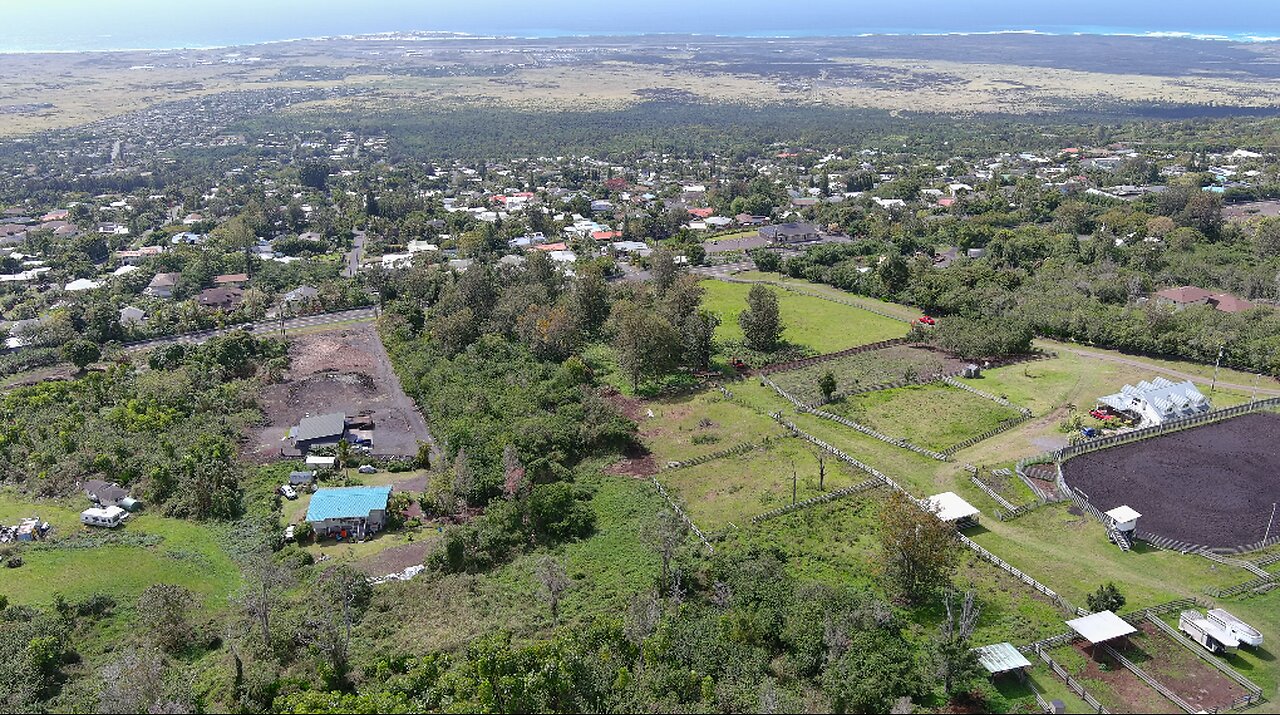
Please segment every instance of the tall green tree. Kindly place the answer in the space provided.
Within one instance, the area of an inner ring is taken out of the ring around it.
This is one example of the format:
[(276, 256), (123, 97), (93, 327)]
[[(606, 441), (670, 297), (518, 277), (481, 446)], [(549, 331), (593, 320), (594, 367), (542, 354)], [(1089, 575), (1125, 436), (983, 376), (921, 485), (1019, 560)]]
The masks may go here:
[(777, 295), (774, 291), (762, 285), (752, 285), (747, 297), (747, 308), (738, 315), (738, 322), (744, 333), (747, 346), (755, 350), (770, 352), (777, 348), (783, 331)]

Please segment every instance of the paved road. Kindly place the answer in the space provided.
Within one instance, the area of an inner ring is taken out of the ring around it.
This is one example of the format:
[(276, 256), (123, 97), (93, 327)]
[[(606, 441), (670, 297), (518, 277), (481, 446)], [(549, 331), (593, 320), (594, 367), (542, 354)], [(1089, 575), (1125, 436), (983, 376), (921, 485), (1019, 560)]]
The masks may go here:
[(752, 259), (737, 262), (706, 266), (697, 266), (691, 269), (690, 272), (699, 275), (710, 277), (721, 277), (730, 275), (736, 272), (753, 270), (757, 269)]
[[(249, 323), (221, 328), (152, 339), (124, 345), (123, 350), (127, 352), (137, 352), (177, 344), (190, 345), (203, 343), (214, 337), (225, 335), (238, 330), (246, 330), (255, 335), (279, 335), (282, 325), (279, 320), (264, 320), (256, 323)], [(283, 321), (283, 330), (288, 331), (344, 323), (368, 322), (376, 318), (378, 309), (374, 307), (366, 307), (337, 312), (290, 318)]]
[(353, 233), (353, 247), (351, 251), (346, 254), (346, 265), (342, 272), (343, 277), (352, 278), (357, 274), (367, 238), (365, 231), (356, 229)]
[[(1183, 379), (1201, 382), (1206, 380), (1205, 376), (1191, 374), (1160, 366), (1151, 362), (1136, 358), (1131, 358), (1061, 345), (1054, 344), (1053, 349), (1071, 353), (1084, 357), (1129, 365)], [(1227, 389), (1248, 393), (1256, 392), (1263, 395), (1274, 396), (1280, 396), (1280, 388), (1266, 386), (1270, 383), (1274, 385), (1275, 379), (1263, 376), (1259, 378), (1257, 386), (1241, 384), (1219, 380), (1216, 384)]]

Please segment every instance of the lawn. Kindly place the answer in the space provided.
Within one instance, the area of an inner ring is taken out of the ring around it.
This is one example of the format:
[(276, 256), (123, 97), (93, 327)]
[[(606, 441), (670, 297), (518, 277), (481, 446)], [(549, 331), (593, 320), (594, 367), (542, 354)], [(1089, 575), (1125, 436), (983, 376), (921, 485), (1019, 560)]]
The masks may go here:
[(935, 450), (941, 450), (998, 427), (1003, 422), (1020, 416), (1017, 411), (960, 389), (937, 383), (931, 383), (860, 394), (825, 405), (822, 409), (855, 421), (890, 436), (903, 438), (916, 445)]
[(936, 351), (920, 347), (898, 345), (878, 350), (869, 351), (825, 361), (812, 366), (776, 373), (770, 376), (773, 381), (801, 400), (813, 403), (821, 398), (818, 382), (822, 375), (830, 371), (837, 380), (837, 393), (853, 392), (917, 376), (934, 374), (957, 362)]
[[(642, 437), (659, 466), (663, 466), (672, 461), (684, 461), (746, 443), (759, 444), (769, 437), (781, 436), (786, 432), (773, 420), (766, 415), (728, 399), (718, 391), (708, 390), (693, 395), (643, 402), (645, 411), (639, 421)], [(646, 416), (650, 409), (655, 417)]]
[(806, 291), (830, 296), (837, 299), (865, 306), (870, 309), (909, 321), (914, 320), (920, 316), (919, 310), (910, 306), (885, 301), (844, 291), (832, 286), (790, 277), (782, 274), (757, 271), (745, 271), (736, 275), (741, 279), (770, 281), (782, 286), (787, 286)]
[[(784, 326), (783, 338), (791, 343), (808, 347), (819, 353), (827, 353), (905, 335), (908, 329), (905, 324), (858, 308), (823, 299), (790, 292), (780, 289), (772, 289), (778, 295), (781, 319)], [(721, 341), (743, 341), (743, 334), (737, 320), (738, 314), (746, 308), (746, 297), (752, 286), (715, 280), (707, 280), (700, 283), (706, 290), (703, 301), (704, 307), (719, 317), (722, 323), (716, 330), (716, 338)]]
[(99, 593), (110, 595), (123, 604), (131, 602), (148, 587), (159, 582), (184, 586), (202, 596), (207, 607), (219, 606), (240, 584), (239, 570), (220, 542), (220, 536), (233, 539), (235, 535), (218, 533), (222, 525), (206, 525), (144, 513), (133, 516), (124, 527), (116, 530), (92, 530), (79, 524), (79, 508), (46, 502), (34, 503), (10, 494), (0, 495), (0, 522), (11, 523), (22, 517), (38, 515), (55, 527), (47, 541), (22, 549), (23, 566), (4, 570), (0, 583), (0, 592), (15, 603), (45, 604), (57, 593), (72, 601)]
[(802, 440), (788, 437), (771, 443), (767, 448), (756, 449), (744, 454), (717, 459), (695, 466), (659, 473), (658, 478), (668, 490), (684, 499), (692, 519), (705, 531), (713, 531), (733, 525), (744, 529), (752, 516), (791, 503), (793, 472), (796, 478), (796, 499), (800, 501), (867, 480), (868, 476), (827, 455), (822, 455), (825, 466), (824, 488), (819, 487), (819, 449)]

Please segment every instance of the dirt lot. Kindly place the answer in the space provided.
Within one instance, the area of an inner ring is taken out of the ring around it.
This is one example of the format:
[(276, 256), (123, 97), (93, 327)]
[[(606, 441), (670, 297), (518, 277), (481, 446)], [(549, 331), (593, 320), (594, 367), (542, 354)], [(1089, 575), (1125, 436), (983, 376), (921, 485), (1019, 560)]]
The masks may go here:
[(280, 457), (286, 431), (304, 416), (338, 412), (353, 415), (368, 411), (373, 417), (373, 455), (415, 455), (419, 441), (432, 441), (427, 425), (411, 399), (404, 392), (388, 361), (385, 351), (372, 325), (364, 324), (290, 337), (291, 367), (284, 382), (268, 387), (260, 397), (268, 423), (251, 434), (246, 456), (261, 462)]
[(1092, 453), (1069, 460), (1062, 466), (1068, 484), (1085, 492), (1095, 507), (1105, 511), (1125, 503), (1142, 513), (1138, 529), (1171, 539), (1212, 547), (1233, 547), (1262, 540), (1275, 502), (1280, 500), (1280, 414), (1256, 413)]
[[(1094, 652), (1094, 648), (1084, 641), (1079, 641), (1070, 647), (1083, 655), (1084, 669), (1074, 674), (1094, 696), (1098, 698), (1112, 711), (1130, 713), (1169, 713), (1176, 709), (1171, 702), (1118, 663), (1103, 651)], [(1134, 655), (1132, 646), (1117, 643), (1116, 650), (1132, 660)]]
[[(1154, 625), (1144, 622), (1138, 626), (1144, 635), (1132, 639), (1135, 646), (1139, 646), (1142, 650), (1124, 654), (1159, 682), (1189, 703), (1203, 711), (1227, 710), (1235, 699), (1247, 694), (1244, 688), (1203, 662), (1194, 654), (1158, 630)], [(1137, 656), (1138, 652), (1147, 654), (1151, 659), (1144, 661)]]

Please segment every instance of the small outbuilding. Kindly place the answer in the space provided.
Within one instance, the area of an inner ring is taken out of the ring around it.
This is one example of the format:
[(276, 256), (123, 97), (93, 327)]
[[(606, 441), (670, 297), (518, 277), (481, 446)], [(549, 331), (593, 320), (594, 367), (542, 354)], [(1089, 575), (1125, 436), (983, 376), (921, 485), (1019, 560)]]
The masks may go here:
[(992, 677), (1012, 672), (1021, 675), (1033, 665), (1012, 643), (1005, 642), (981, 647), (974, 649), (980, 663)]
[(335, 445), (346, 436), (347, 426), (346, 415), (342, 413), (331, 413), (303, 418), (295, 427), (290, 430), (289, 437), (297, 449), (303, 454), (316, 447)]
[(1066, 625), (1076, 632), (1091, 644), (1095, 645), (1125, 637), (1138, 631), (1137, 629), (1111, 611), (1103, 611), (1067, 621)]
[(316, 475), (316, 471), (293, 471), (289, 474), (287, 483), (291, 486), (305, 486), (310, 484), (315, 481)]
[(980, 511), (954, 492), (946, 492), (926, 498), (926, 503), (939, 519), (945, 522), (954, 524), (959, 528), (963, 528), (977, 524)]

